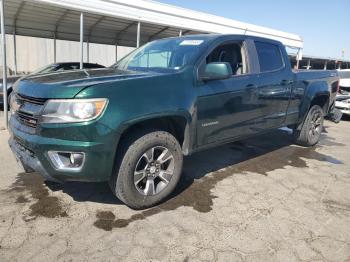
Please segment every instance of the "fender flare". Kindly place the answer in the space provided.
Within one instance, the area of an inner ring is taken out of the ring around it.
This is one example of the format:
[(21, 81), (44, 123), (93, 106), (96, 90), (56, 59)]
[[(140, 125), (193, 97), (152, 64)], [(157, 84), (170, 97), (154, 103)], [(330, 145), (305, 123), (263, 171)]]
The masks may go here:
[(188, 155), (192, 150), (192, 143), (195, 129), (193, 127), (193, 122), (192, 115), (188, 111), (182, 110), (180, 111), (168, 111), (150, 114), (139, 117), (125, 121), (121, 123), (117, 131), (121, 136), (130, 128), (135, 125), (140, 124), (147, 121), (167, 118), (178, 117), (184, 119), (185, 123), (184, 134), (184, 140), (182, 145), (182, 150), (184, 155)]
[(329, 92), (329, 88), (326, 82), (324, 81), (316, 81), (314, 82), (313, 82), (308, 85), (306, 90), (300, 107), (299, 114), (299, 119), (298, 130), (300, 129), (306, 118), (308, 112), (311, 106), (313, 101), (317, 98), (322, 96), (326, 96), (329, 102), (330, 93)]

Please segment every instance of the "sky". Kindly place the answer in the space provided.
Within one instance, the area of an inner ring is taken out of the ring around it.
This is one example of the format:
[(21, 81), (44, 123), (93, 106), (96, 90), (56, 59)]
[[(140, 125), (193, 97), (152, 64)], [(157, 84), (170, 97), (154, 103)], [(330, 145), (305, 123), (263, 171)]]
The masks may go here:
[(186, 0), (157, 0), (161, 2), (229, 18), (243, 22), (264, 26), (283, 31), (300, 35), (304, 41), (304, 47), (303, 54), (325, 57), (342, 58), (342, 50), (344, 50), (344, 57), (350, 60), (350, 0), (294, 0), (292, 1), (282, 0)]

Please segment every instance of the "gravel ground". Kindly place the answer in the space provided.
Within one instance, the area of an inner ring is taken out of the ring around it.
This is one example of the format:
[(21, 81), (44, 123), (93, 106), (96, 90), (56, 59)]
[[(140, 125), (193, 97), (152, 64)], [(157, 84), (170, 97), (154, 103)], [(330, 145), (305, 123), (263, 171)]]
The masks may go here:
[(8, 134), (7, 130), (0, 130), (0, 205), (0, 261), (191, 261), (350, 261), (350, 162), (349, 158), (350, 138), (350, 121), (343, 121), (338, 125), (328, 122), (320, 144), (314, 148), (304, 148), (293, 145), (290, 134), (283, 130), (202, 152), (186, 158), (181, 182), (171, 199), (157, 207), (142, 211), (134, 211), (122, 204), (111, 194), (107, 185), (103, 183), (68, 183), (61, 185), (44, 183), (38, 174), (24, 174), (18, 166), (7, 145)]

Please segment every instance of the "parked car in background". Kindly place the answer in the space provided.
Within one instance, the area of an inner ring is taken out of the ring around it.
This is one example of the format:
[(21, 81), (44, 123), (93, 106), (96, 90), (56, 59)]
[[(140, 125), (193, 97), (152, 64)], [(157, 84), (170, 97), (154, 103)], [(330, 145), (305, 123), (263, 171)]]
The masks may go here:
[[(54, 63), (41, 68), (31, 73), (30, 75), (39, 74), (44, 74), (48, 73), (64, 71), (71, 70), (75, 70), (79, 69), (81, 63), (77, 62), (63, 62), (61, 63)], [(11, 76), (7, 78), (7, 86), (8, 98), (10, 98), (10, 95), (12, 91), (12, 87), (15, 82), (22, 77), (24, 76), (22, 75), (18, 76)], [(84, 63), (83, 65), (84, 69), (105, 68), (104, 66), (94, 63)], [(2, 109), (3, 105), (3, 96), (2, 77), (0, 80), (0, 106)], [(7, 100), (10, 101), (10, 99)]]
[(338, 74), (340, 78), (339, 87), (339, 94), (337, 95), (335, 104), (336, 108), (340, 110), (343, 114), (348, 115), (350, 115), (350, 69), (345, 69), (347, 70), (338, 70)]
[(165, 200), (175, 188), (182, 173), (183, 155), (188, 155), (212, 147), (253, 136), (285, 126), (292, 127), (296, 143), (305, 146), (312, 146), (319, 142), (324, 118), (333, 108), (339, 81), (336, 71), (292, 71), (285, 48), (280, 42), (263, 38), (241, 35), (220, 35), (208, 34), (165, 39), (151, 42), (134, 51), (110, 68), (98, 70), (74, 71), (25, 77), (16, 83), (11, 100), (12, 107), (9, 146), (27, 171), (36, 171), (50, 181), (108, 181), (113, 193), (128, 206), (138, 209), (152, 206)]
[(345, 69), (341, 70), (338, 70), (338, 74), (340, 79), (339, 85), (340, 89), (340, 91), (346, 91), (350, 92), (350, 69)]

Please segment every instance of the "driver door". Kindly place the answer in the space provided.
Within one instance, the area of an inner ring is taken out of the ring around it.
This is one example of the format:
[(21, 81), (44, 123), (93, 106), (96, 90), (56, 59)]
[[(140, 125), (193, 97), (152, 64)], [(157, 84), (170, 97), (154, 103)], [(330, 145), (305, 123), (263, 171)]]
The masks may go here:
[(251, 134), (255, 132), (255, 120), (260, 117), (260, 110), (258, 105), (257, 92), (257, 77), (254, 73), (254, 68), (249, 67), (249, 63), (247, 55), (250, 47), (243, 41), (228, 41), (218, 44), (202, 63), (200, 67), (212, 62), (225, 62), (231, 65), (233, 73), (230, 78), (222, 80), (215, 80), (203, 82), (197, 90), (198, 94), (197, 107), (197, 145), (201, 146), (242, 136)]

